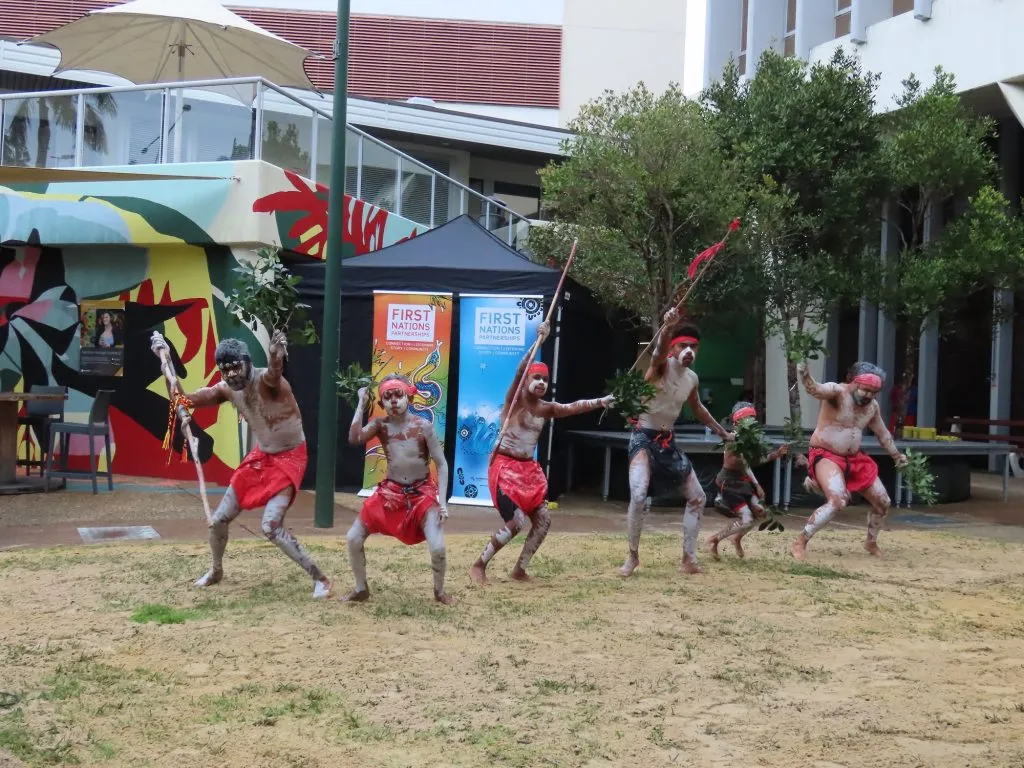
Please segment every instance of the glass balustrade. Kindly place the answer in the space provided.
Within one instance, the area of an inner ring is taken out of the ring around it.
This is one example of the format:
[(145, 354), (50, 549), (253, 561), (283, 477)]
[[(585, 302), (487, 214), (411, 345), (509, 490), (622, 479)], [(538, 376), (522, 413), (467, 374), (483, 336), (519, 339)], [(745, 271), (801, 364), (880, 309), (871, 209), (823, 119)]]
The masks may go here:
[[(45, 168), (105, 168), (168, 163), (197, 163), (259, 159), (327, 186), (332, 168), (332, 121), (323, 99), (308, 102), (258, 77), (227, 80), (41, 92), (0, 94), (3, 127), (0, 136), (0, 165)], [(529, 230), (529, 221), (508, 208), (419, 161), (349, 125), (345, 136), (345, 192), (425, 227), (436, 227), (467, 212), (510, 246), (522, 248)]]

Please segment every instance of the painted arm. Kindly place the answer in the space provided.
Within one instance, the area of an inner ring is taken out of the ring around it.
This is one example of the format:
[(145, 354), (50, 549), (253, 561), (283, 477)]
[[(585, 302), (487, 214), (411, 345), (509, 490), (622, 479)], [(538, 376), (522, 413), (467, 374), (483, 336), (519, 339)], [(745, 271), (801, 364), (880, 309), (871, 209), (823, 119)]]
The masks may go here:
[(658, 337), (654, 352), (645, 378), (649, 381), (663, 376), (671, 339), (670, 328), (675, 325), (678, 320), (678, 311), (673, 307), (667, 311), (663, 317), (663, 325)]
[(268, 367), (263, 376), (263, 383), (275, 390), (280, 386), (283, 376), (284, 361), (287, 355), (287, 338), (281, 330), (275, 330), (271, 339), (268, 358)]
[(380, 419), (375, 419), (371, 421), (364, 427), (362, 425), (364, 411), (368, 398), (368, 390), (364, 387), (358, 391), (359, 400), (350, 426), (349, 435), (349, 443), (353, 445), (364, 444), (379, 434), (380, 428)]
[(832, 382), (820, 383), (814, 380), (810, 373), (806, 363), (800, 363), (797, 367), (798, 375), (808, 394), (817, 399), (822, 400), (831, 400), (842, 394), (843, 389), (843, 385)]
[(449, 468), (441, 445), (432, 424), (427, 423), (424, 426), (428, 451), (430, 457), (434, 462), (437, 472), (438, 504), (442, 514), (442, 520), (448, 516), (446, 497), (448, 482)]
[(222, 382), (218, 382), (215, 386), (201, 388), (191, 393), (185, 395), (192, 403), (194, 408), (213, 406), (217, 406), (229, 400), (227, 393), (227, 385)]
[(876, 402), (875, 407), (875, 413), (867, 427), (874, 433), (883, 449), (893, 460), (898, 468), (905, 466), (907, 462), (906, 456), (900, 453), (890, 432), (881, 417), (881, 414)]
[(576, 415), (603, 408), (607, 408), (614, 404), (615, 399), (613, 395), (607, 395), (601, 398), (593, 399), (584, 399), (566, 404), (555, 402), (542, 402), (539, 415), (544, 418), (562, 418)]
[(728, 431), (713, 417), (700, 400), (699, 395), (699, 388), (696, 384), (687, 401), (697, 420), (706, 426), (712, 429), (713, 432), (724, 440), (728, 441), (732, 441), (735, 437), (734, 433)]
[(779, 458), (788, 455), (789, 449), (789, 444), (783, 444), (776, 449), (769, 453), (762, 463), (763, 464), (767, 464), (773, 462)]

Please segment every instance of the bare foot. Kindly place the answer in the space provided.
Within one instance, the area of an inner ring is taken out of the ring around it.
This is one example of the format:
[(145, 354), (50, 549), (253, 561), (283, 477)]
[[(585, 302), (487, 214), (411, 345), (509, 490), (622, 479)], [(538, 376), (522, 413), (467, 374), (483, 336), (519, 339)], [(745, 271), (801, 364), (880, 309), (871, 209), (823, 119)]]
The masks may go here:
[(630, 577), (633, 573), (640, 563), (637, 553), (630, 553), (626, 560), (620, 569), (620, 574), (624, 577)]
[(864, 542), (864, 548), (870, 555), (881, 558), (882, 556), (882, 552), (875, 541), (869, 541)]
[(682, 574), (691, 575), (703, 573), (703, 569), (698, 565), (696, 561), (685, 557), (680, 567), (680, 571)]
[(516, 567), (510, 574), (510, 578), (517, 581), (524, 582), (529, 582), (534, 579), (525, 572), (525, 571), (518, 567)]
[(368, 600), (370, 596), (369, 589), (358, 591), (354, 590), (346, 595), (342, 596), (340, 599), (341, 602), (363, 602)]
[(470, 568), (469, 575), (473, 582), (480, 586), (488, 586), (488, 581), (486, 575), (486, 566), (478, 562)]
[(325, 599), (330, 596), (333, 585), (329, 580), (323, 579), (315, 582), (313, 597), (315, 599)]
[(447, 606), (451, 606), (455, 604), (456, 600), (450, 595), (444, 592), (440, 593), (435, 593), (434, 597), (436, 601)]
[(744, 558), (745, 554), (740, 537), (734, 538), (734, 547), (737, 558)]
[(718, 550), (719, 541), (713, 538), (709, 540), (709, 552), (712, 558), (716, 561), (720, 561), (720, 556)]
[(215, 569), (211, 568), (208, 572), (194, 582), (194, 586), (201, 587), (206, 587), (214, 585), (220, 582), (223, 578), (223, 571), (220, 569)]
[(801, 536), (791, 545), (790, 550), (791, 555), (796, 559), (801, 561), (806, 559), (806, 551), (807, 541), (802, 533)]

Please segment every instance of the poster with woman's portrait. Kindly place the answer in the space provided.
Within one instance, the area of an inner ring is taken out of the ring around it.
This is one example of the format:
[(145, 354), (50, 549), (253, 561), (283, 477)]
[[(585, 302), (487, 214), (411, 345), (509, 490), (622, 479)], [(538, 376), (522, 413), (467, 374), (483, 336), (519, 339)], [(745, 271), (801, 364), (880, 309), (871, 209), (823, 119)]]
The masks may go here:
[(81, 363), (81, 373), (85, 375), (106, 376), (122, 376), (124, 363), (125, 311), (124, 302), (116, 299), (82, 301), (80, 307)]

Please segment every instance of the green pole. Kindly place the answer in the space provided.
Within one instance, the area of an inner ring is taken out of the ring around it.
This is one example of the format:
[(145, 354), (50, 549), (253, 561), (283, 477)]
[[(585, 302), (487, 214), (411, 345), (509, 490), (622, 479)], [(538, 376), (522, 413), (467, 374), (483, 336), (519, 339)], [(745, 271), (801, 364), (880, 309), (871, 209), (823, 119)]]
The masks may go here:
[(324, 293), (320, 392), (318, 418), (318, 444), (314, 525), (319, 528), (331, 528), (334, 524), (334, 500), (337, 436), (338, 399), (335, 378), (338, 369), (340, 333), (340, 294), (345, 206), (344, 202), (346, 158), (348, 43), (350, 12), (350, 0), (338, 0), (336, 37), (334, 54), (335, 66), (335, 81), (333, 97), (331, 169), (329, 188), (326, 266)]

